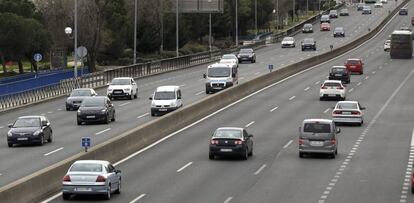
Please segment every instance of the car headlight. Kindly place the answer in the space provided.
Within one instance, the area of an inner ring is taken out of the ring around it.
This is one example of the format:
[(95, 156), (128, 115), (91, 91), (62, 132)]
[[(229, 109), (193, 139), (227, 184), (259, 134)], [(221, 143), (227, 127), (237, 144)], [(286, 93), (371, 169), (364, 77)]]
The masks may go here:
[(79, 110), (78, 109), (77, 114), (81, 114), (81, 110)]
[(12, 132), (10, 130), (8, 133), (9, 138), (10, 137), (12, 136)]
[(103, 114), (107, 113), (106, 112), (106, 109), (102, 109), (101, 112)]
[(42, 130), (40, 129), (38, 130), (36, 130), (33, 134), (33, 136), (38, 136), (41, 132), (42, 134)]
[(128, 92), (132, 89), (129, 88), (125, 88), (127, 89), (124, 89), (124, 91)]
[(109, 88), (108, 87), (107, 92), (112, 92), (112, 90), (113, 89)]
[(175, 102), (171, 102), (170, 105), (172, 107), (176, 107), (176, 103)]

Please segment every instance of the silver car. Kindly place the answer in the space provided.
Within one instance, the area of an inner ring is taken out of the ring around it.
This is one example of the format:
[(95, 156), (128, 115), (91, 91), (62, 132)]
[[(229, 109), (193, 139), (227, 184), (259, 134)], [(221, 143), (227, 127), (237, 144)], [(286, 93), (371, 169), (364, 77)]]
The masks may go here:
[(366, 109), (360, 105), (359, 102), (355, 101), (341, 101), (336, 104), (332, 113), (332, 120), (336, 123), (355, 123), (359, 125), (362, 125), (364, 121), (364, 114), (362, 110)]
[(119, 194), (121, 187), (121, 171), (116, 169), (112, 164), (107, 161), (95, 160), (80, 160), (73, 163), (69, 169), (67, 173), (63, 178), (62, 198), (66, 200), (70, 198), (72, 194), (79, 195), (91, 195), (100, 194), (104, 195), (105, 199), (109, 200), (111, 198), (111, 194), (114, 193)]

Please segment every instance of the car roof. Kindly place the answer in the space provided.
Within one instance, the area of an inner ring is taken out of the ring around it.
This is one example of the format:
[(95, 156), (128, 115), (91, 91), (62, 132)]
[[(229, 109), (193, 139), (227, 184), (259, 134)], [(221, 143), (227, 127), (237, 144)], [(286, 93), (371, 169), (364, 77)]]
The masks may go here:
[(337, 103), (337, 104), (350, 103), (354, 104), (358, 104), (358, 101), (340, 101), (338, 102)]
[(236, 57), (236, 55), (232, 54), (225, 54), (221, 57), (228, 56), (232, 56)]
[(37, 115), (27, 115), (29, 116), (24, 116), (18, 117), (18, 119), (31, 118), (42, 118), (45, 116)]
[(230, 68), (231, 67), (230, 64), (220, 63), (214, 63), (216, 64), (212, 64), (208, 66), (208, 68), (212, 68), (221, 67)]
[(253, 49), (251, 48), (241, 48), (240, 51), (243, 50), (249, 51), (253, 51)]
[(347, 61), (350, 60), (357, 60), (362, 61), (362, 59), (356, 58), (348, 58)]
[(77, 163), (89, 163), (102, 164), (107, 165), (105, 164), (109, 164), (111, 163), (105, 160), (78, 160), (74, 162), (74, 164)]
[(237, 127), (220, 127), (216, 129), (216, 131), (221, 130), (238, 130), (243, 131), (243, 128)]
[(73, 89), (73, 91), (76, 90), (92, 90), (92, 88), (75, 88), (77, 89)]
[(105, 99), (109, 98), (106, 96), (102, 96), (101, 94), (101, 96), (87, 97), (84, 98), (84, 100), (94, 100)]
[(330, 123), (334, 122), (330, 119), (326, 119), (314, 118), (310, 118), (312, 119), (307, 119), (303, 120), (303, 123), (312, 123), (316, 122), (325, 123)]
[(303, 41), (314, 41), (314, 38), (304, 38)]
[(394, 30), (392, 34), (402, 34), (411, 35), (412, 32), (407, 30)]
[(156, 91), (159, 92), (161, 92), (166, 91), (166, 92), (178, 90), (179, 88), (179, 86), (169, 85), (165, 86), (161, 86), (157, 87)]
[(346, 67), (344, 66), (332, 66), (331, 69), (336, 68), (342, 68), (346, 69)]
[(294, 37), (284, 37), (283, 40), (287, 39), (286, 40), (294, 39)]
[(112, 78), (115, 79), (133, 79), (130, 77), (115, 77), (117, 78)]

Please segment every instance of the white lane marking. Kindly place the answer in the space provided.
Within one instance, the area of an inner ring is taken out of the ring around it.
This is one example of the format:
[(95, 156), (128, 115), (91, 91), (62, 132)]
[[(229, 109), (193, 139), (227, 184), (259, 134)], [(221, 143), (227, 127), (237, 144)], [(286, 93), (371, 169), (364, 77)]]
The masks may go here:
[(319, 84), (321, 81), (317, 81), (316, 83), (315, 81), (315, 85)]
[(414, 147), (414, 131), (413, 129), (412, 135), (410, 147)]
[(205, 92), (203, 91), (201, 91), (197, 93), (194, 95), (198, 95), (197, 96)]
[(372, 71), (372, 74), (375, 74), (376, 72), (377, 71)]
[(135, 203), (141, 199), (146, 196), (146, 194), (142, 194), (136, 198), (129, 203)]
[(323, 112), (325, 114), (331, 109), (329, 108), (327, 109)]
[(46, 113), (51, 114), (54, 112), (50, 111)]
[(112, 129), (110, 128), (108, 128), (99, 132), (95, 133), (95, 135), (99, 135)]
[(311, 88), (309, 86), (305, 88), (304, 91), (307, 91)]
[(186, 168), (193, 164), (193, 162), (190, 162), (188, 163), (179, 169), (178, 168), (177, 173), (181, 172), (182, 171)]
[(144, 117), (148, 115), (149, 115), (149, 113), (145, 113), (145, 114), (138, 116), (137, 119), (143, 118)]
[(358, 85), (356, 86), (359, 86), (363, 83), (360, 82), (356, 84)]
[(127, 102), (119, 105), (120, 107), (130, 104), (132, 102)]
[(39, 115), (44, 116), (45, 116), (45, 113), (43, 113)]
[(366, 80), (369, 79), (369, 76), (366, 76), (365, 78)]
[(54, 153), (59, 151), (63, 149), (64, 149), (64, 147), (60, 147), (62, 148), (59, 148), (48, 153), (44, 154), (44, 156), (47, 156)]
[(59, 109), (56, 110), (61, 111), (63, 110), (59, 108)]
[(352, 92), (354, 89), (355, 88), (351, 88), (351, 90), (350, 88), (348, 92)]
[(178, 86), (183, 87), (187, 84), (182, 84)]
[(277, 106), (273, 108), (269, 111), (272, 112), (278, 109), (280, 107)]
[(253, 174), (255, 175), (257, 175), (268, 165), (264, 164)]
[(241, 80), (246, 79), (244, 77), (240, 77), (239, 80)]
[(0, 129), (4, 128), (4, 126), (0, 126)]
[(290, 140), (288, 143), (283, 146), (283, 149), (286, 149), (293, 141), (294, 140)]
[(256, 75), (260, 74), (260, 72), (256, 72), (256, 73), (253, 74)]
[(293, 96), (289, 98), (290, 101), (294, 99), (296, 96)]
[(229, 203), (233, 198), (234, 197), (229, 197), (222, 203)]
[(254, 124), (255, 122), (256, 121), (252, 121), (246, 125), (245, 126), (246, 128)]

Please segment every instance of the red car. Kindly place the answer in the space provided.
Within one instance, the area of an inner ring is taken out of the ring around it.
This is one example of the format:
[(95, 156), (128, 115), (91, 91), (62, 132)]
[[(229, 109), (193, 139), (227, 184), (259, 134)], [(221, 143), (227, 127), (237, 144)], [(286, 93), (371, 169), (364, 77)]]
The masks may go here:
[(414, 172), (412, 173), (411, 184), (411, 191), (413, 195), (414, 193)]
[(320, 27), (320, 31), (330, 31), (330, 24), (328, 23), (321, 23)]
[(361, 59), (347, 59), (346, 63), (345, 64), (345, 65), (349, 72), (357, 72), (361, 74), (363, 74), (363, 66), (364, 64)]
[(411, 22), (414, 27), (414, 17), (412, 17)]

